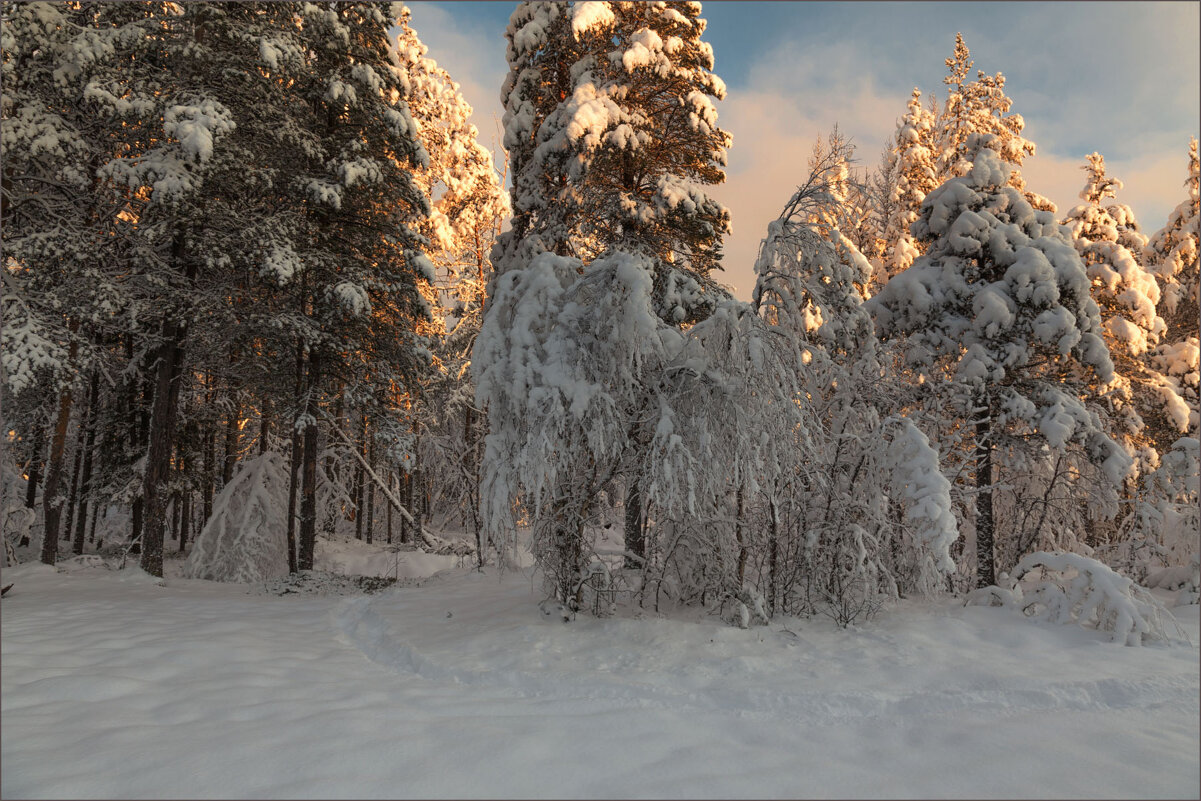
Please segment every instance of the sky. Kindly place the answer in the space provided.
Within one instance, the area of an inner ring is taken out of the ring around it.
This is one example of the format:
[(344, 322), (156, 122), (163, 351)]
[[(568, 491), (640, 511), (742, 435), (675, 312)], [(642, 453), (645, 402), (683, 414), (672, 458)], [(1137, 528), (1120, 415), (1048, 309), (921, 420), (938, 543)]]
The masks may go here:
[[(1201, 111), (1201, 4), (1189, 2), (1143, 3), (1077, 2), (909, 3), (737, 2), (704, 2), (705, 38), (715, 48), (715, 72), (727, 83), (727, 98), (717, 104), (720, 125), (734, 135), (725, 182), (709, 191), (731, 210), (733, 232), (726, 240), (721, 281), (748, 300), (754, 284), (753, 263), (766, 228), (805, 177), (812, 145), (836, 124), (858, 147), (859, 166), (876, 166), (914, 87), (943, 99), (943, 79), (957, 32), (962, 32), (978, 70), (1006, 75), (1006, 91), (1038, 151), (1021, 168), (1029, 189), (1054, 200), (1062, 215), (1079, 202), (1085, 156), (1095, 150), (1104, 156), (1109, 173), (1125, 182), (1116, 199), (1131, 206), (1147, 234), (1161, 227), (1169, 212), (1185, 198), (1188, 138), (1198, 134)], [(501, 120), (500, 88), (507, 71), (503, 37), (514, 2), (420, 2), (411, 3), (412, 23), (433, 58), (459, 82), (485, 146), (498, 150)]]

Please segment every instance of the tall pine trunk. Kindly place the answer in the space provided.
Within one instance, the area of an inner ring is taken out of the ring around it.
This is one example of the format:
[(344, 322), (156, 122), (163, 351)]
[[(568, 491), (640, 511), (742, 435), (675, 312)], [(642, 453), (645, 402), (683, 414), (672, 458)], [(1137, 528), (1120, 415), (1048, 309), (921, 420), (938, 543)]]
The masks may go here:
[[(215, 435), (210, 425), (205, 425), (205, 432), (202, 439), (203, 457), (202, 473), (203, 473), (201, 492), (202, 496), (202, 526), (207, 523), (212, 513), (212, 505), (214, 492), (215, 448)], [(212, 380), (211, 375), (206, 381), (205, 405), (211, 404), (213, 399)]]
[[(144, 516), (140, 565), (146, 572), (159, 577), (163, 576), (163, 551), (166, 522), (166, 498), (163, 492), (169, 479), (171, 454), (173, 446), (183, 359), (185, 327), (176, 317), (177, 312), (164, 317), (162, 328), (162, 342), (156, 350), (155, 389), (150, 419), (145, 478), (143, 488)], [(187, 284), (191, 283), (193, 273), (190, 267), (185, 276)], [(176, 258), (180, 257), (181, 240), (177, 239)]]
[[(475, 435), (475, 421), (472, 407), (468, 404), (465, 409), (464, 428), (464, 436), (466, 445), (465, 456), (467, 463), (468, 481), (470, 482), (469, 495), (470, 516), (476, 547), (477, 570), (483, 568), (485, 556), (482, 540), (482, 524), (479, 505), (480, 487), (479, 460), (477, 452), (477, 439)], [(482, 265), (480, 271), (482, 276)]]
[(780, 528), (779, 509), (774, 495), (769, 498), (770, 526), (769, 532), (770, 540), (769, 552), (768, 611), (769, 616), (775, 616), (777, 600), (779, 596), (779, 564)]
[(624, 567), (631, 569), (642, 569), (645, 564), (645, 550), (644, 531), (642, 523), (642, 500), (640, 482), (641, 475), (635, 474), (630, 476), (627, 483), (627, 489), (624, 505), (624, 522), (625, 550), (634, 556), (625, 556)]
[[(69, 384), (60, 394), (58, 410), (52, 439), (45, 485), (43, 492), (43, 511), (44, 525), (41, 555), (41, 562), (53, 566), (57, 558), (61, 503), (57, 496), (61, 477), (67, 432), (72, 406), (72, 394)], [(73, 339), (70, 347), (68, 365), (73, 364), (77, 350), (77, 346)], [(72, 324), (71, 331), (75, 332), (76, 326)]]
[(232, 479), (237, 457), (239, 430), (238, 426), (240, 421), (241, 409), (240, 404), (235, 400), (233, 408), (227, 419), (226, 425), (224, 449), (224, 457), (222, 471), (222, 487), (228, 486)]
[[(366, 506), (365, 537), (367, 545), (373, 543), (374, 512), (376, 484), (374, 480), (368, 482)], [(367, 459), (369, 464), (374, 464), (374, 446), (369, 442), (368, 445)]]
[[(139, 381), (141, 385), (142, 402), (138, 404), (135, 396), (131, 401), (134, 449), (145, 453), (148, 446), (150, 416), (144, 410), (152, 404), (153, 386), (151, 381), (143, 379)], [(144, 529), (145, 501), (144, 496), (140, 493), (133, 503), (132, 510), (130, 549), (132, 553), (140, 554), (142, 549), (141, 543)], [(143, 468), (143, 487), (145, 482), (145, 462)], [(145, 366), (147, 371), (152, 367), (153, 362)], [(149, 354), (146, 358), (152, 358)]]
[[(363, 539), (365, 483), (365, 476), (363, 466), (356, 460), (352, 492), (352, 512), (355, 525), (355, 537), (359, 540)], [(365, 416), (361, 416), (360, 438), (355, 447), (362, 456), (366, 451), (365, 441), (367, 424)]]
[(989, 399), (985, 396), (978, 404), (980, 417), (975, 424), (975, 449), (976, 518), (977, 588), (995, 585), (994, 566), (994, 524), (992, 494), (992, 468), (991, 411)]
[(179, 554), (185, 552), (190, 533), (192, 513), (192, 492), (186, 481), (186, 476), (189, 459), (181, 455), (179, 459), (179, 469), (181, 476), (181, 519), (179, 537)]
[(25, 502), (26, 507), (32, 509), (36, 508), (36, 498), (37, 490), (40, 480), (40, 473), (43, 461), (42, 450), (44, 446), (45, 429), (43, 424), (39, 423), (34, 426), (31, 457), (29, 463)]
[[(392, 503), (388, 503), (386, 506), (386, 538), (387, 544), (391, 545), (393, 541), (393, 522)], [(392, 478), (389, 475), (389, 484), (391, 489)]]
[(73, 449), (71, 476), (66, 507), (66, 518), (61, 531), (62, 539), (70, 541), (73, 529), (82, 464), (87, 422), (87, 409), (83, 407), (75, 431), (75, 443)]
[(93, 371), (89, 391), (88, 425), (85, 439), (78, 516), (72, 552), (81, 556), (84, 547), (89, 508), (89, 497), (91, 490), (91, 480), (98, 413), (99, 375)]
[(262, 455), (267, 452), (271, 429), (272, 419), (270, 399), (265, 399), (262, 405), (259, 440), (259, 454)]
[[(293, 419), (292, 432), (287, 529), (287, 545), (289, 572), (296, 573), (298, 568), (297, 561), (296, 534), (296, 510), (301, 462), (301, 435), (297, 425), (299, 419)], [(298, 341), (295, 374), (295, 395), (298, 399), (303, 388), (304, 366), (304, 352)]]
[[(412, 510), (412, 478), (410, 473), (406, 473), (399, 478), (402, 485), (401, 493), (406, 509)], [(402, 515), (400, 524), (399, 541), (403, 544), (409, 542), (409, 536), (408, 519)]]
[(307, 423), (303, 436), (302, 463), (303, 484), (300, 517), (297, 568), (301, 570), (313, 570), (314, 561), (317, 510), (316, 503), (317, 461), (318, 457), (317, 388), (319, 377), (319, 357), (310, 353), (305, 411)]

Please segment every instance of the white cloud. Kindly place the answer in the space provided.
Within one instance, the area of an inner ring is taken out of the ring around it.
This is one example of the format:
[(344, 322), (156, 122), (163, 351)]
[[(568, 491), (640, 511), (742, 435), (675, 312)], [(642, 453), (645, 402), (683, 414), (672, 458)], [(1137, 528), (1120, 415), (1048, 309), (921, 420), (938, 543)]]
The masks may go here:
[(725, 240), (723, 270), (718, 280), (732, 287), (739, 298), (749, 299), (755, 283), (753, 265), (769, 221), (776, 218), (795, 189), (808, 175), (808, 160), (815, 142), (829, 133), (836, 124), (857, 146), (858, 167), (875, 166), (885, 143), (905, 109), (909, 94), (893, 96), (880, 92), (869, 74), (854, 72), (853, 50), (833, 47), (800, 49), (787, 44), (769, 53), (751, 68), (750, 89), (731, 88), (726, 100), (719, 105), (719, 123), (734, 136), (726, 182), (709, 191), (731, 209), (733, 233)]

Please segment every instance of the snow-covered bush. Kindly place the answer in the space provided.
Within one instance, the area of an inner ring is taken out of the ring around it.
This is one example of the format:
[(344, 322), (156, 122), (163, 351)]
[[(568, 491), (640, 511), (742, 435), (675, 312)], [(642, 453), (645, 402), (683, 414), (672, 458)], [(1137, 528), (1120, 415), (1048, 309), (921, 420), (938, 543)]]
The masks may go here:
[(947, 479), (941, 474), (938, 453), (910, 420), (891, 415), (897, 389), (882, 369), (881, 351), (863, 301), (872, 268), (840, 229), (850, 146), (835, 132), (810, 160), (810, 176), (770, 225), (756, 265), (759, 276), (754, 295), (761, 317), (780, 338), (797, 400), (804, 412), (802, 429), (794, 434), (795, 461), (784, 461), (776, 472), (766, 508), (758, 511), (769, 534), (758, 565), (767, 576), (769, 608), (804, 614), (825, 614), (843, 626), (868, 617), (890, 599), (906, 593), (932, 593), (954, 567), (948, 548), (958, 535)]
[(1144, 582), (1149, 589), (1159, 589), (1177, 592), (1173, 606), (1195, 605), (1201, 602), (1201, 551), (1195, 553), (1188, 564), (1161, 569), (1148, 574)]
[(267, 452), (244, 463), (240, 470), (216, 498), (212, 515), (196, 539), (191, 552), (184, 563), (182, 575), (187, 578), (246, 583), (278, 578), (288, 573), (287, 529), (289, 474), (286, 458), (274, 452)]
[(1201, 489), (1201, 448), (1196, 437), (1181, 437), (1163, 457), (1158, 468), (1142, 478), (1134, 510), (1124, 522), (1120, 547), (1127, 552), (1121, 561), (1138, 575), (1163, 567), (1178, 567), (1196, 563), (1201, 547), (1201, 511), (1198, 494)]
[(648, 379), (663, 362), (669, 348), (679, 348), (680, 333), (662, 324), (652, 308), (652, 269), (647, 257), (614, 251), (583, 268), (577, 259), (539, 253), (524, 269), (514, 269), (498, 277), (473, 356), (478, 406), (488, 406), (491, 431), (486, 440), (481, 486), (481, 502), (485, 529), (503, 557), (515, 546), (516, 524), (514, 502), (519, 496), (533, 523), (532, 549), (563, 602), (578, 589), (579, 575), (591, 561), (585, 526), (597, 515), (596, 496), (612, 478), (626, 448), (633, 414), (645, 406)]
[[(1112, 641), (1132, 645), (1140, 645), (1147, 641), (1167, 642), (1180, 632), (1171, 613), (1144, 588), (1094, 559), (1077, 554), (1036, 552), (1023, 558), (1014, 569), (1011, 588), (991, 586), (974, 591), (968, 598), (967, 604), (989, 605), (999, 602), (1002, 606), (1017, 609), (1030, 618), (1061, 624), (1073, 623), (1109, 633)], [(1028, 590), (1020, 582), (1025, 578), (1035, 580)]]

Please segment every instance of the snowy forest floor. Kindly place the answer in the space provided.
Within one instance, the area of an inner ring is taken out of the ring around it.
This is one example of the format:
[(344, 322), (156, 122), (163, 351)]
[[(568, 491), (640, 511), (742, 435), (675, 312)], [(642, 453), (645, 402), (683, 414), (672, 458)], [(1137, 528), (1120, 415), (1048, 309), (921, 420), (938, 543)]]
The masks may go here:
[(1173, 610), (1193, 643), (1137, 648), (1114, 645), (1098, 631), (1026, 621), (1010, 610), (962, 606), (953, 600), (901, 602), (855, 630), (838, 630), (829, 621), (789, 619), (743, 631), (704, 615), (560, 619), (540, 613), (538, 584), (525, 573), (480, 572), (417, 561), (394, 586), (367, 595), (340, 584), (323, 594), (170, 578), (162, 584), (136, 569), (116, 571), (78, 561), (63, 572), (36, 563), (3, 570), (3, 582), (16, 585), (2, 601), (2, 765), (0, 793), (4, 798), (715, 797), (981, 797), (1196, 798), (1200, 792), (1198, 606)]

